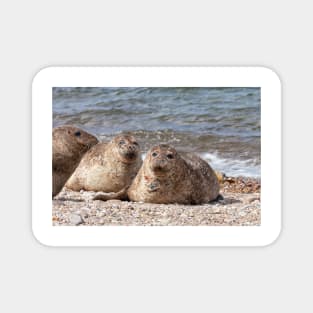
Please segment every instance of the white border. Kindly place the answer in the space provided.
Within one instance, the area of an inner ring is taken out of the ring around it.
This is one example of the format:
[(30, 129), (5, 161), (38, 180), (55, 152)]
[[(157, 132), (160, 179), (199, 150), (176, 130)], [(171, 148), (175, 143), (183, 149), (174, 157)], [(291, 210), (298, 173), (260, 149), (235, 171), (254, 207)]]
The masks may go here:
[[(49, 67), (40, 71), (33, 80), (32, 93), (33, 97), (32, 102), (32, 224), (34, 237), (41, 243), (50, 246), (265, 246), (276, 240), (281, 230), (281, 86), (279, 78), (272, 70), (262, 67)], [(52, 121), (52, 87), (63, 87), (204, 87), (261, 87), (261, 178), (262, 182), (261, 203), (261, 226), (110, 226), (93, 226), (84, 227), (66, 226), (62, 227), (52, 226), (51, 211), (52, 202), (51, 197), (52, 184), (51, 171), (52, 141), (51, 137)]]

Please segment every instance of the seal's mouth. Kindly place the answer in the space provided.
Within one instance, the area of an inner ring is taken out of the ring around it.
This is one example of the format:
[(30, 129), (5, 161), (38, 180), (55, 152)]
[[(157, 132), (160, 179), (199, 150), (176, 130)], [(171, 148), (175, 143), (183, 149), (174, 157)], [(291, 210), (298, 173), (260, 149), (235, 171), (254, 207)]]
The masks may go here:
[(120, 155), (122, 160), (121, 161), (125, 163), (131, 163), (135, 161), (136, 161), (138, 154), (137, 152), (131, 151), (126, 151), (128, 152), (120, 153)]
[(137, 157), (137, 153), (135, 152), (126, 152), (124, 155), (126, 158), (131, 160), (136, 158)]
[(155, 166), (152, 168), (154, 172), (164, 172), (167, 170), (163, 167), (159, 166)]
[(168, 171), (170, 170), (166, 167), (168, 166), (161, 165), (159, 164), (155, 164), (151, 166), (151, 170), (153, 171), (156, 176), (166, 176)]
[(86, 146), (88, 150), (96, 144), (98, 142), (91, 142), (93, 143), (88, 143)]

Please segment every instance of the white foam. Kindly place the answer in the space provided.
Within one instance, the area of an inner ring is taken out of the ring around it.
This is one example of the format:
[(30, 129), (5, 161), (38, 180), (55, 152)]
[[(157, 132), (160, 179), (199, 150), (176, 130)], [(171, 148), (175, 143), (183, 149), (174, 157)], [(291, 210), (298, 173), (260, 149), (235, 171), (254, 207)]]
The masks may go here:
[(209, 153), (204, 153), (199, 155), (211, 165), (213, 169), (224, 173), (228, 176), (240, 176), (253, 177), (260, 178), (260, 164), (258, 164), (253, 160), (243, 160), (224, 158), (220, 156), (216, 153), (215, 154)]

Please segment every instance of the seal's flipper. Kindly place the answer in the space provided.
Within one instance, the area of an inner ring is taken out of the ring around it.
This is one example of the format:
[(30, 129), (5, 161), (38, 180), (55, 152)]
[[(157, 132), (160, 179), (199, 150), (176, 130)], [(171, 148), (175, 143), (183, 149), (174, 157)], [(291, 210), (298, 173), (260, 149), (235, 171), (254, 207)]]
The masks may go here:
[(104, 201), (111, 200), (128, 200), (127, 191), (129, 187), (130, 186), (128, 186), (117, 192), (106, 193), (102, 192), (98, 192), (92, 199), (93, 200), (100, 200)]

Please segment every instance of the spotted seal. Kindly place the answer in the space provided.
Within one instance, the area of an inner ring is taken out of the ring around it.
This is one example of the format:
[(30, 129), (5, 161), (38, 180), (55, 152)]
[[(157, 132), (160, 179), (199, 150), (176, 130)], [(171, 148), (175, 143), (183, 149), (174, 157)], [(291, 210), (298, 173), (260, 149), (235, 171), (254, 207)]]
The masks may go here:
[(118, 192), (126, 186), (129, 186), (136, 175), (142, 163), (140, 148), (138, 143), (132, 135), (122, 134), (115, 137), (108, 143), (99, 143), (91, 148), (84, 156), (77, 168), (66, 184), (66, 187), (75, 191), (85, 190), (89, 191)]
[(93, 146), (98, 143), (98, 139), (94, 136), (83, 130), (74, 126), (69, 125), (65, 125), (54, 128), (52, 132), (52, 177), (53, 190), (52, 191), (52, 197), (58, 194), (79, 163), (84, 153)]

